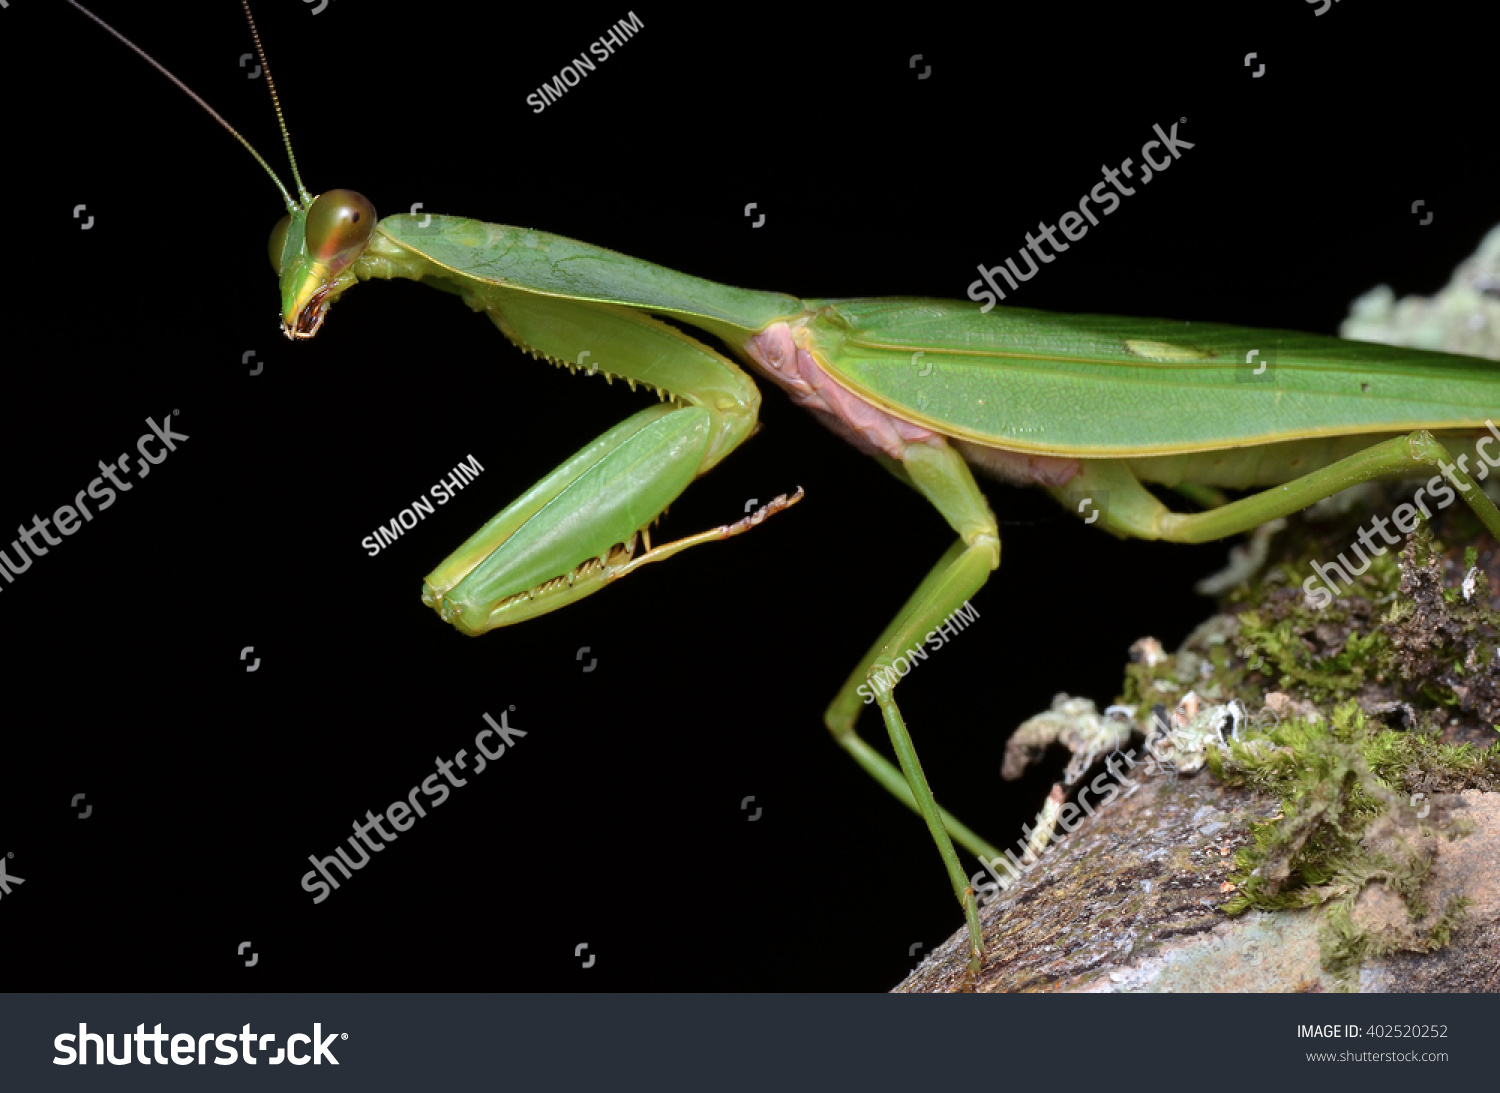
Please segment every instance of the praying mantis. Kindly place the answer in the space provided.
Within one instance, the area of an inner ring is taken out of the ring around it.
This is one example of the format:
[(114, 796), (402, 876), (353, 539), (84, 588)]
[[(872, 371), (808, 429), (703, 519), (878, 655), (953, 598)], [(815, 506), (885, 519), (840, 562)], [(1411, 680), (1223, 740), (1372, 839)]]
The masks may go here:
[[(645, 565), (711, 540), (739, 535), (802, 497), (790, 492), (743, 519), (690, 538), (653, 545), (651, 525), (693, 480), (715, 467), (754, 431), (763, 386), (784, 389), (933, 506), (956, 537), (943, 556), (913, 565), (928, 574), (855, 666), (824, 716), (839, 745), (926, 823), (970, 929), (972, 970), (983, 960), (975, 902), (953, 844), (992, 859), (997, 851), (936, 804), (889, 680), (903, 658), (983, 587), (1000, 562), (1000, 529), (974, 474), (1041, 486), (1077, 515), (1116, 535), (1190, 542), (1231, 536), (1363, 479), (1476, 458), (1465, 446), (1494, 408), (1500, 381), (1489, 363), (1239, 327), (1058, 315), (934, 299), (811, 299), (734, 289), (556, 235), (449, 217), (403, 214), (377, 221), (372, 207), (350, 191), (330, 191), (319, 206), (298, 182), (272, 253), (282, 289), (281, 323), (291, 338), (331, 337), (330, 305), (363, 280), (416, 279), (459, 297), (518, 345), (561, 365), (656, 388), (670, 397), (603, 434), (487, 524), (428, 576), (422, 598), (445, 622), (475, 634), (565, 607)], [(1142, 483), (1184, 487), (1204, 502), (1220, 487), (1259, 491), (1202, 512), (1171, 513)], [(856, 732), (865, 705), (876, 705), (897, 760), (894, 765)], [(1500, 534), (1500, 515), (1461, 469), (1450, 479), (1492, 533)]]

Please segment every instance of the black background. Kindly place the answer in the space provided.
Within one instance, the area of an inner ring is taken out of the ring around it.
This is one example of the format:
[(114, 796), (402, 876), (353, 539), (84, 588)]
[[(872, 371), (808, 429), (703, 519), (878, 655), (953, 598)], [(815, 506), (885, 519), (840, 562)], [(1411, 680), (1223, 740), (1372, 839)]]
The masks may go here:
[[(474, 641), (441, 624), (419, 601), (420, 579), (471, 531), (559, 461), (648, 398), (530, 361), (453, 298), (401, 281), (351, 290), (313, 343), (285, 342), (264, 240), (282, 208), (267, 179), (195, 105), (78, 13), (53, 0), (12, 0), (0, 13), (0, 92), (5, 100), (3, 368), (0, 373), (0, 532), (54, 512), (166, 413), (189, 442), (1, 593), (0, 852), (21, 884), (0, 901), (9, 989), (886, 989), (962, 921), (925, 830), (832, 744), (820, 715), (859, 656), (952, 538), (918, 497), (769, 389), (760, 434), (672, 505), (671, 538), (739, 517), (746, 501), (805, 486), (807, 501), (739, 540), (689, 552), (563, 611)], [(963, 298), (967, 284), (1065, 211), (1163, 125), (1197, 146), (1011, 297), (1016, 305), (1334, 332), (1354, 296), (1385, 280), (1400, 293), (1436, 291), (1495, 219), (1489, 40), (1441, 9), (1279, 4), (889, 10), (633, 5), (644, 29), (560, 101), (537, 115), (524, 99), (633, 9), (629, 6), (362, 3), (262, 0), (256, 10), (309, 188), (362, 190), (382, 213), (424, 209), (546, 229), (720, 281), (812, 297), (902, 294)], [(1033, 814), (1055, 771), (1015, 788), (997, 777), (1004, 736), (1062, 689), (1110, 702), (1130, 643), (1147, 632), (1173, 645), (1208, 611), (1190, 585), (1222, 564), (1225, 548), (1114, 542), (1032, 493), (992, 486), (1005, 561), (975, 602), (981, 620), (902, 686), (901, 701), (938, 798), (997, 842)], [(97, 2), (96, 8), (237, 124), (279, 170), (284, 159), (237, 4)], [(383, 810), (508, 707), (527, 737), (318, 906), (298, 884), (310, 854), (329, 855), (367, 809)], [(481, 479), (375, 559), (358, 542), (472, 454), (485, 468)]]

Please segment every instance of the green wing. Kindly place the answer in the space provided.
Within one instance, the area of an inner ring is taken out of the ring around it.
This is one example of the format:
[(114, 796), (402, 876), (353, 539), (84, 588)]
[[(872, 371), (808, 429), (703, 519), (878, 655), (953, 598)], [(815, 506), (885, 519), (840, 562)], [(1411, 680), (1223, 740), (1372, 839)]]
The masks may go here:
[(426, 218), (399, 214), (379, 221), (377, 232), (459, 278), (572, 300), (612, 303), (690, 319), (720, 334), (759, 331), (776, 320), (794, 317), (805, 309), (801, 301), (789, 296), (736, 288), (678, 272), (613, 251), (543, 232), (453, 217), (432, 216), (427, 227), (420, 226)]
[(1291, 332), (1173, 321), (1054, 313), (999, 307), (984, 315), (976, 305), (918, 298), (807, 300), (821, 312), (809, 327), (820, 354), (847, 385), (895, 413), (955, 436), (1016, 450), (1083, 456), (1170, 454), (1331, 435), (1473, 428), (1500, 414), (1500, 362)]

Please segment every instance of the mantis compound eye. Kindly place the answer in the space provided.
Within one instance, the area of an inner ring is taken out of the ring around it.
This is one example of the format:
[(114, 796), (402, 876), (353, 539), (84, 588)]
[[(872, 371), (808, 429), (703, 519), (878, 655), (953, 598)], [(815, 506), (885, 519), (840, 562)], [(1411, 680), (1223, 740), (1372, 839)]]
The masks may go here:
[(363, 196), (351, 190), (335, 189), (322, 194), (313, 202), (307, 214), (306, 237), (310, 255), (317, 262), (327, 267), (329, 275), (337, 274), (357, 258), (371, 238), (376, 222), (376, 214), (372, 204)]
[(271, 233), (269, 243), (269, 255), (273, 268), (279, 275), (281, 268), (281, 259), (284, 246), (291, 219), (290, 214), (286, 214), (278, 221)]

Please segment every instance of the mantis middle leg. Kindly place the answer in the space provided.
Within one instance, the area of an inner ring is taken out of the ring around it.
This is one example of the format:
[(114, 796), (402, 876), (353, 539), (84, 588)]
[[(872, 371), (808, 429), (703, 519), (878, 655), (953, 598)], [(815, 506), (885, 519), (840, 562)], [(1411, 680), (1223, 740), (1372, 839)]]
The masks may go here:
[[(982, 962), (982, 942), (976, 896), (957, 858), (952, 839), (989, 861), (1000, 853), (936, 805), (893, 693), (898, 677), (894, 664), (908, 650), (923, 644), (927, 635), (980, 588), (999, 564), (1000, 544), (997, 523), (963, 459), (947, 444), (914, 443), (907, 446), (901, 464), (892, 468), (934, 504), (961, 538), (945, 553), (855, 669), (825, 713), (825, 723), (841, 745), (888, 790), (922, 816), (938, 848), (955, 894), (964, 910), (971, 943), (969, 973), (976, 975)], [(860, 693), (864, 687), (875, 695), (900, 767), (900, 773), (856, 735), (855, 723), (864, 701)]]

